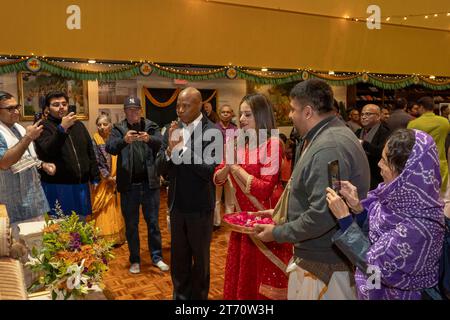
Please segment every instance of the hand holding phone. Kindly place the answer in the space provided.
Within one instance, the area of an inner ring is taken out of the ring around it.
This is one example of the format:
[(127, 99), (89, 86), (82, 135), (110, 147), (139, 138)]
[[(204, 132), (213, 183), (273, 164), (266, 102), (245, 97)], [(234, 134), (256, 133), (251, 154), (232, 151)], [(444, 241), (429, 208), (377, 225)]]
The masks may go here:
[(33, 124), (34, 124), (43, 118), (43, 113), (41, 112), (36, 112), (34, 115), (34, 119)]
[(124, 137), (124, 141), (129, 144), (137, 140), (137, 137), (140, 135), (134, 130), (129, 130)]
[(329, 187), (333, 189), (336, 193), (339, 193), (341, 189), (341, 182), (339, 168), (339, 161), (337, 160), (333, 160), (335, 161), (330, 161), (328, 164), (328, 179)]
[(74, 112), (72, 113), (76, 114), (76, 105), (69, 105), (68, 108), (68, 113)]

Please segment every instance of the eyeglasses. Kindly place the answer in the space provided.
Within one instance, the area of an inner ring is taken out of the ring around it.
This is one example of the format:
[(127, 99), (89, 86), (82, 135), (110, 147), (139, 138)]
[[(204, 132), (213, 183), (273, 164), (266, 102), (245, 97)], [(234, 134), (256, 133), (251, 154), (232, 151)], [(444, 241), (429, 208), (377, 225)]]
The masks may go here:
[(0, 110), (6, 110), (10, 112), (11, 113), (16, 112), (14, 111), (19, 111), (21, 107), (21, 105), (18, 105), (14, 106), (4, 107), (0, 108)]
[(378, 115), (378, 113), (370, 112), (364, 112), (359, 115), (362, 117), (368, 117), (372, 115)]
[(67, 106), (68, 106), (68, 102), (54, 102), (50, 104), (52, 107), (59, 107), (60, 105), (64, 107)]

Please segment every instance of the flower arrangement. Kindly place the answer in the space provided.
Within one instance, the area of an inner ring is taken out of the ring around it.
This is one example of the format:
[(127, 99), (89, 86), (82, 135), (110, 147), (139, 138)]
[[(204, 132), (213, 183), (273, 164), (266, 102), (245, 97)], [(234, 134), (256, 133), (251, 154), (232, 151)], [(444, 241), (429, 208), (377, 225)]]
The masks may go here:
[(33, 248), (29, 260), (26, 264), (31, 270), (40, 274), (35, 283), (31, 286), (30, 291), (38, 287), (44, 287), (51, 292), (51, 298), (64, 300), (82, 297), (92, 290), (93, 284), (103, 288), (102, 279), (104, 272), (108, 270), (108, 262), (113, 258), (112, 249), (113, 243), (98, 237), (99, 231), (94, 225), (94, 221), (87, 223), (80, 221), (76, 213), (72, 212), (71, 216), (58, 215), (60, 219), (52, 220), (45, 216), (46, 225), (43, 231), (43, 241), (41, 249)]

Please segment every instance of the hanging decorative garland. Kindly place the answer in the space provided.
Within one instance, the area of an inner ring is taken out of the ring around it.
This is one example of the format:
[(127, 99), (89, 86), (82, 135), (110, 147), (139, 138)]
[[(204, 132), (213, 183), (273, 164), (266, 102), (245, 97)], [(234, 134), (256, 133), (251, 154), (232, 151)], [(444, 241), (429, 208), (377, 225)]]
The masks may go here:
[(202, 102), (203, 105), (210, 102), (216, 95), (217, 94), (217, 90), (214, 90), (212, 94), (207, 99), (203, 101)]
[(384, 89), (398, 89), (413, 85), (421, 85), (433, 90), (444, 90), (450, 88), (450, 78), (446, 77), (438, 79), (416, 75), (392, 76), (367, 73), (357, 73), (331, 74), (316, 72), (309, 70), (300, 70), (292, 72), (265, 72), (252, 70), (234, 66), (228, 66), (216, 69), (196, 71), (175, 67), (168, 67), (149, 62), (144, 62), (135, 64), (106, 71), (95, 71), (78, 69), (67, 67), (64, 63), (33, 57), (29, 59), (8, 60), (0, 63), (0, 74), (28, 71), (34, 72), (45, 71), (67, 78), (82, 80), (92, 80), (109, 81), (132, 78), (140, 75), (149, 76), (154, 73), (162, 77), (195, 81), (219, 79), (240, 79), (252, 81), (259, 84), (279, 84), (316, 78), (324, 80), (332, 85), (342, 86), (355, 84), (361, 82), (368, 83)]
[(145, 97), (147, 97), (152, 104), (158, 107), (163, 108), (170, 106), (177, 98), (179, 93), (182, 90), (179, 88), (177, 88), (172, 95), (168, 100), (164, 102), (160, 102), (154, 98), (148, 89), (144, 87), (143, 90)]

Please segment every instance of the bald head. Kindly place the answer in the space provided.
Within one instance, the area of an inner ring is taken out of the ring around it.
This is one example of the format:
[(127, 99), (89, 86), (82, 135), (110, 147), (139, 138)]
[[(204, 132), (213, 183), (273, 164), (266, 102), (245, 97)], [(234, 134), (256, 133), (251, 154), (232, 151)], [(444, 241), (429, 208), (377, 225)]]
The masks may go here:
[(381, 122), (381, 111), (380, 107), (374, 104), (368, 104), (363, 107), (363, 108), (361, 112), (361, 123), (364, 128), (370, 128), (376, 125)]
[(178, 97), (176, 110), (177, 114), (181, 121), (187, 124), (191, 123), (193, 121), (200, 115), (202, 106), (202, 100), (201, 93), (196, 89), (192, 87), (184, 88), (180, 93)]
[(179, 97), (183, 97), (187, 96), (191, 98), (196, 100), (199, 103), (201, 103), (202, 99), (200, 91), (193, 87), (187, 87), (180, 92)]

